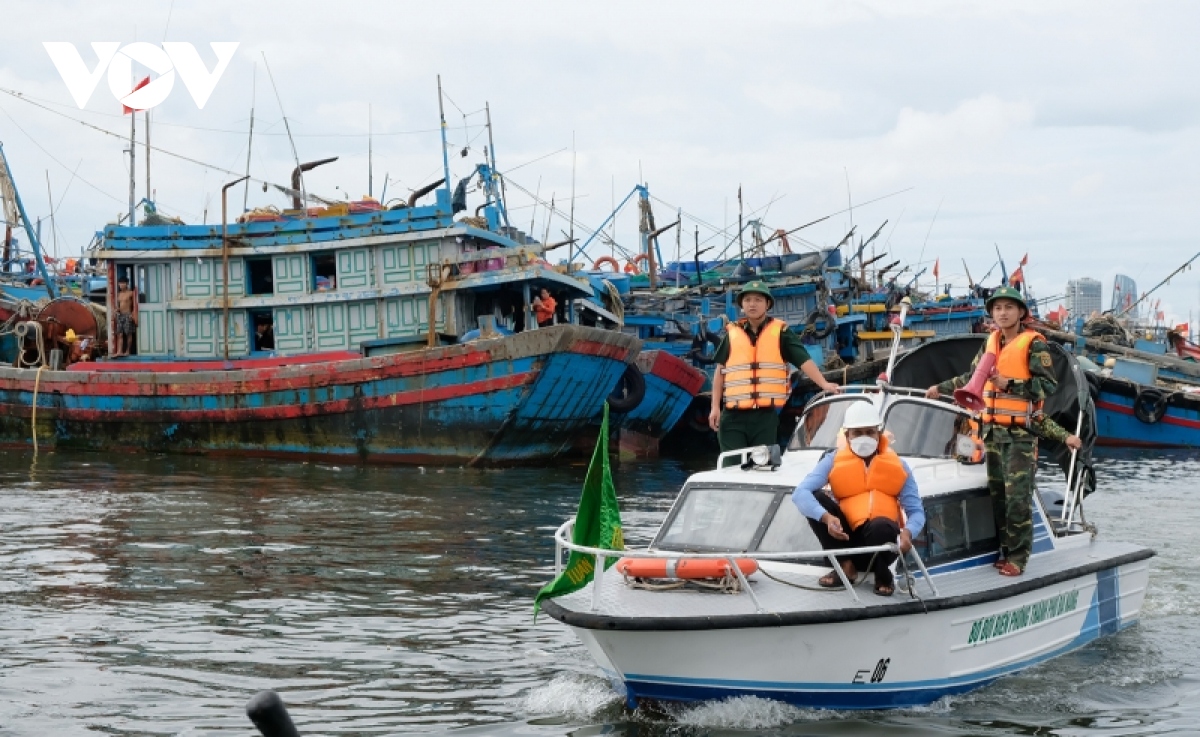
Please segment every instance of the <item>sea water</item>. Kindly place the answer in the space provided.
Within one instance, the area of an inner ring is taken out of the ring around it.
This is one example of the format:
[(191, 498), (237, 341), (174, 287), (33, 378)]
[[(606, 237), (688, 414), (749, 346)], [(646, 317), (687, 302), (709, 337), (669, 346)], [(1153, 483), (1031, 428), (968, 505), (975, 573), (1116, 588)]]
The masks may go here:
[[(41, 456), (8, 452), (0, 460), (0, 735), (255, 735), (243, 712), (246, 700), (266, 687), (281, 692), (302, 734), (615, 735), (918, 735), (1103, 735), (1200, 734), (1200, 586), (1195, 564), (1200, 548), (1200, 453), (1109, 453), (1098, 462), (1101, 489), (1087, 501), (1087, 514), (1104, 536), (1153, 546), (1150, 585), (1140, 625), (972, 693), (911, 710), (851, 713), (801, 709), (753, 697), (628, 711), (567, 629), (545, 615), (533, 621), (532, 596), (552, 575), (552, 531), (575, 512), (585, 465), (568, 461), (545, 468), (496, 470), (373, 468), (347, 464), (61, 453)], [(687, 475), (711, 463), (712, 458), (625, 464), (615, 470), (627, 541), (647, 542)]]

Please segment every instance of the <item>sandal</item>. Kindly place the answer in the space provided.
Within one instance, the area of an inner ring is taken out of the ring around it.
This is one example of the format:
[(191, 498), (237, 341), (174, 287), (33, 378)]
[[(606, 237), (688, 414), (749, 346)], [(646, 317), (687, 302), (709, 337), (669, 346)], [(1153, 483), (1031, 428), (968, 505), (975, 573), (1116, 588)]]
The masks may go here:
[(1017, 577), (1023, 575), (1023, 569), (1010, 562), (1006, 561), (1002, 566), (998, 566), (999, 572), (1000, 575), (1008, 577)]
[(890, 571), (886, 570), (875, 574), (874, 593), (879, 596), (888, 597), (892, 596), (895, 590), (894, 579)]
[(824, 588), (841, 588), (843, 585), (836, 570), (831, 570), (830, 572), (818, 579), (818, 585)]

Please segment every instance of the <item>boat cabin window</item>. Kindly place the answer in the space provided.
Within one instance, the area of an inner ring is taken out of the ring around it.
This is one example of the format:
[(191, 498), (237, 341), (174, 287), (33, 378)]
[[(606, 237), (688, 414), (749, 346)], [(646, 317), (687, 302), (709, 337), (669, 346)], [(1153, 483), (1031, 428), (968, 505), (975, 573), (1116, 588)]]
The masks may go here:
[(986, 488), (923, 499), (927, 520), (924, 528), (913, 545), (928, 565), (945, 563), (996, 551), (999, 545), (990, 496)]
[(948, 407), (908, 400), (897, 400), (890, 404), (885, 411), (884, 424), (885, 430), (891, 433), (893, 449), (900, 455), (935, 458), (951, 458), (971, 455), (974, 443), (969, 440), (965, 446), (960, 443), (960, 435), (971, 435), (970, 418)]
[(800, 420), (790, 441), (787, 449), (791, 451), (807, 449), (826, 449), (836, 447), (838, 434), (841, 428), (845, 412), (853, 402), (869, 401), (862, 397), (847, 397), (819, 403), (809, 407)]
[(792, 487), (738, 485), (695, 484), (687, 486), (669, 514), (651, 546), (661, 549), (700, 552), (787, 552), (818, 549), (818, 544), (805, 519), (791, 501)]
[(247, 295), (270, 295), (274, 293), (272, 260), (268, 258), (251, 258), (245, 260), (245, 265), (247, 277)]
[(314, 292), (333, 291), (336, 287), (336, 256), (331, 253), (321, 253), (312, 255), (312, 270), (314, 282), (313, 288)]

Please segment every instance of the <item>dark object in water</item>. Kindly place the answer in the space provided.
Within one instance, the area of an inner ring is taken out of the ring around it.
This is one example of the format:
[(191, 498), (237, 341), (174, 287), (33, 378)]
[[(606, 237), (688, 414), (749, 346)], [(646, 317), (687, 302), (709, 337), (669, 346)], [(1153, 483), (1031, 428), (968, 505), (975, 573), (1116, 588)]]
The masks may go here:
[(248, 716), (264, 737), (300, 737), (298, 732), (288, 713), (281, 697), (274, 691), (267, 690), (254, 695), (247, 704), (246, 710)]

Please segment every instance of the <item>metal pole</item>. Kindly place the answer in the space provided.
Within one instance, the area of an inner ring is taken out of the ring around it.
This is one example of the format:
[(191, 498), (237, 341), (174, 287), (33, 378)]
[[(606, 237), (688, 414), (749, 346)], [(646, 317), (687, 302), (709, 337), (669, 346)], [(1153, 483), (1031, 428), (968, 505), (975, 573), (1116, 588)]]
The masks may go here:
[(150, 138), (150, 109), (144, 112), (146, 132), (145, 136), (146, 180), (145, 198), (153, 202), (151, 183), (151, 170), (150, 153), (151, 149)]
[(450, 175), (448, 163), (448, 155), (447, 128), (444, 113), (442, 89), (440, 74), (437, 78), (440, 127), (442, 143), (445, 188), (450, 192)]
[(4, 174), (12, 188), (13, 196), (19, 214), (31, 244), (36, 266), (51, 299), (57, 298), (57, 293), (45, 267), (44, 261), (42, 256), (40, 240), (34, 228), (30, 222), (17, 189), (11, 169), (3, 152), (3, 147), (0, 143), (0, 162), (4, 169)]
[(136, 124), (136, 111), (131, 111), (131, 129), (130, 146), (129, 150), (130, 154), (129, 189), (128, 204), (129, 209), (128, 213), (129, 227), (136, 226), (135, 215), (136, 206), (135, 202), (135, 164), (136, 144), (135, 140)]
[[(255, 62), (254, 69), (254, 75), (252, 79), (252, 104), (250, 114), (249, 133), (247, 151), (246, 178), (249, 179), (251, 160), (254, 120), (254, 107), (256, 92), (256, 72), (257, 66)], [(248, 188), (249, 184), (247, 180), (244, 190), (243, 201), (243, 211), (246, 211), (248, 203)]]
[(227, 192), (232, 187), (249, 178), (245, 176), (224, 185), (222, 189), (222, 258), (223, 280), (222, 284), (223, 300), (223, 332), (224, 360), (229, 361), (229, 311), (230, 307), (229, 284), (229, 243), (227, 231)]

